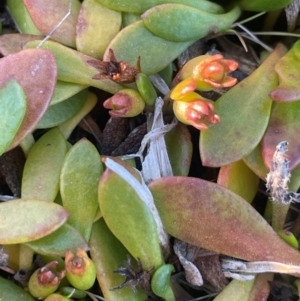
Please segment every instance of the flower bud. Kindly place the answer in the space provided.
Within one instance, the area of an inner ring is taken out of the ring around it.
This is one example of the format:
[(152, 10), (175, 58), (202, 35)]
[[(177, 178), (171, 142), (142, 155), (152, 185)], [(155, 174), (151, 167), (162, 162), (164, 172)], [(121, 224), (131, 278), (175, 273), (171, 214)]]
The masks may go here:
[(202, 98), (199, 95), (199, 98), (194, 100), (190, 102), (182, 101), (174, 101), (173, 105), (173, 109), (174, 113), (178, 120), (185, 124), (191, 125), (200, 130), (204, 130), (208, 129), (208, 124), (215, 124), (220, 121), (220, 117), (214, 112), (214, 108), (213, 103), (206, 99)]
[(142, 112), (143, 112), (145, 105), (145, 103), (139, 92), (133, 89), (123, 89), (108, 99), (103, 103), (103, 105), (106, 109), (110, 109), (109, 114), (113, 117), (132, 117), (136, 116)]
[(170, 94), (170, 98), (174, 100), (190, 101), (194, 99), (195, 99), (195, 92), (197, 84), (196, 82), (197, 81), (192, 78), (186, 78), (186, 79), (177, 84), (173, 89)]
[(31, 295), (37, 298), (44, 298), (55, 292), (59, 285), (61, 280), (65, 275), (65, 271), (59, 271), (61, 272), (56, 271), (56, 266), (57, 268), (58, 263), (57, 261), (53, 261), (35, 271), (31, 276), (29, 280), (28, 287), (29, 291)]
[(57, 293), (55, 293), (50, 295), (45, 299), (43, 300), (45, 301), (70, 301), (70, 299)]
[(184, 80), (188, 78), (193, 78), (196, 82), (197, 89), (203, 91), (209, 91), (215, 88), (231, 87), (236, 84), (237, 80), (238, 79), (228, 76), (228, 73), (234, 71), (238, 68), (238, 64), (236, 61), (232, 60), (223, 59), (223, 55), (219, 54), (213, 55), (203, 55), (195, 58), (187, 62), (179, 72), (176, 77), (176, 81), (180, 81)]
[(80, 290), (86, 290), (92, 287), (95, 281), (96, 277), (96, 269), (95, 265), (92, 260), (88, 257), (86, 252), (82, 249), (79, 248), (76, 253), (76, 255), (69, 251), (66, 253), (65, 258), (66, 272), (66, 276), (69, 282), (76, 288)]

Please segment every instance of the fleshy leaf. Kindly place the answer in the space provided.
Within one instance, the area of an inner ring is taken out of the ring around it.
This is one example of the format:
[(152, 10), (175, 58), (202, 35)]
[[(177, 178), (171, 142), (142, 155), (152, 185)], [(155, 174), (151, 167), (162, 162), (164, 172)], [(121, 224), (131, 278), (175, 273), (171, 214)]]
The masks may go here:
[(165, 135), (165, 140), (170, 161), (172, 167), (173, 175), (183, 176), (187, 176), (189, 172), (192, 156), (192, 145), (190, 133), (185, 125), (178, 123), (174, 129), (173, 129)]
[(20, 127), (25, 115), (26, 111), (26, 101), (24, 92), (22, 88), (16, 81), (12, 79), (0, 90), (0, 117), (1, 115), (0, 124), (0, 134), (1, 132), (0, 141), (0, 155), (4, 153), (7, 149), (13, 140)]
[(122, 60), (132, 66), (137, 66), (138, 57), (140, 56), (141, 69), (143, 73), (148, 74), (146, 75), (154, 74), (163, 69), (196, 40), (184, 42), (176, 42), (168, 41), (153, 34), (145, 27), (143, 21), (138, 21), (126, 27), (118, 33), (108, 46), (104, 56), (104, 60), (109, 60), (109, 49), (113, 49), (115, 55), (118, 61)]
[[(268, 124), (271, 109), (272, 101), (268, 94), (277, 85), (277, 78), (274, 69), (276, 62), (283, 56), (286, 51), (284, 46), (278, 45), (266, 60), (248, 77), (232, 88), (217, 100), (215, 104), (215, 110), (221, 119), (220, 123), (211, 126), (208, 130), (201, 133), (200, 140), (200, 152), (202, 161), (205, 166), (209, 166), (216, 167), (225, 165), (239, 160), (252, 151), (260, 141), (265, 131)], [(260, 84), (257, 85), (258, 80)]]
[(176, 300), (174, 294), (172, 290), (170, 278), (171, 277), (171, 273), (175, 270), (173, 265), (169, 264), (165, 264), (155, 271), (152, 277), (151, 282), (151, 287), (154, 293), (158, 296), (164, 298), (164, 300), (170, 301), (174, 301)]
[(279, 84), (270, 94), (271, 98), (276, 101), (285, 102), (291, 101), (300, 100), (300, 90), (299, 86), (300, 76), (300, 71), (298, 67), (300, 60), (300, 41), (297, 41), (286, 55), (279, 60), (275, 67), (275, 70), (279, 78)]
[(87, 243), (79, 232), (74, 228), (68, 224), (64, 224), (64, 225), (52, 233), (40, 239), (30, 242), (25, 244), (30, 247), (33, 251), (39, 254), (64, 257), (67, 251), (71, 251), (75, 252), (79, 248), (86, 250), (90, 249)]
[(77, 50), (85, 54), (89, 55), (98, 59), (102, 59), (104, 53), (109, 43), (113, 38), (119, 31), (121, 27), (122, 18), (121, 13), (114, 10), (112, 10), (105, 6), (100, 4), (100, 2), (96, 0), (85, 0), (82, 4), (80, 12), (78, 17), (76, 31), (76, 40)]
[(131, 288), (127, 287), (117, 290), (111, 290), (111, 289), (120, 285), (125, 279), (121, 276), (112, 272), (124, 265), (128, 254), (128, 252), (118, 239), (113, 235), (105, 223), (104, 219), (102, 218), (93, 225), (90, 243), (90, 249), (91, 257), (96, 266), (98, 282), (105, 298), (111, 301), (144, 301), (146, 298), (146, 294), (141, 290), (137, 288), (138, 292), (135, 294)]
[(54, 90), (56, 81), (57, 71), (55, 59), (50, 51), (39, 49), (30, 49), (28, 50), (24, 50), (14, 54), (9, 55), (0, 59), (0, 68), (1, 72), (0, 77), (0, 87), (2, 87), (13, 78), (22, 86), (26, 96), (27, 108), (25, 116), (20, 128), (10, 146), (11, 149), (16, 146), (30, 133), (31, 133), (43, 115), (50, 103)]
[[(98, 80), (92, 79), (98, 72), (97, 70), (86, 63), (86, 62), (90, 60), (94, 60), (94, 58), (86, 55), (55, 42), (48, 41), (43, 44), (41, 48), (48, 49), (52, 52), (55, 57), (57, 65), (58, 71), (58, 79), (62, 81), (74, 83), (87, 86), (93, 86), (113, 94), (124, 88), (124, 87), (108, 79)], [(36, 48), (40, 41), (33, 41), (26, 44), (26, 48)]]
[(36, 128), (49, 128), (57, 126), (65, 122), (73, 117), (81, 110), (85, 103), (88, 95), (88, 90), (86, 89), (67, 99), (57, 104), (50, 106), (39, 123)]
[(214, 13), (220, 13), (224, 10), (222, 7), (212, 2), (200, 0), (196, 1), (192, 0), (171, 0), (173, 1), (165, 0), (140, 0), (136, 1), (126, 0), (118, 1), (120, 0), (96, 0), (106, 6), (114, 10), (118, 11), (136, 13), (142, 13), (148, 9), (155, 6), (169, 2), (182, 4), (199, 9), (209, 12)]
[(106, 169), (99, 182), (98, 195), (100, 207), (103, 217), (107, 225), (112, 232), (135, 258), (139, 258), (147, 271), (153, 267), (157, 268), (163, 264), (163, 260), (159, 243), (158, 233), (158, 229), (152, 214), (150, 210), (134, 187), (120, 176), (108, 169)]
[(291, 0), (276, 0), (276, 2), (272, 0), (263, 0), (265, 1), (257, 0), (250, 0), (252, 1), (246, 0), (240, 0), (236, 3), (244, 10), (253, 11), (271, 11), (278, 10), (285, 7), (286, 6), (290, 3), (293, 1)]
[(269, 171), (265, 165), (262, 156), (262, 150), (261, 143), (259, 143), (252, 152), (243, 158), (243, 160), (250, 169), (265, 182), (267, 174)]
[(241, 160), (222, 167), (219, 172), (217, 183), (222, 186), (228, 189), (237, 194), (247, 201), (247, 202), (251, 203), (253, 199), (257, 192), (259, 183), (259, 177)]
[(0, 277), (0, 288), (1, 286), (0, 295), (0, 300), (7, 300), (30, 301), (34, 301), (34, 299), (31, 295), (18, 285), (16, 284), (11, 280), (4, 279), (3, 277)]
[(18, 52), (22, 50), (24, 45), (29, 42), (32, 41), (41, 39), (41, 37), (36, 35), (11, 33), (13, 34), (10, 34), (0, 35), (0, 51), (4, 57), (10, 54)]
[(51, 106), (68, 99), (69, 98), (78, 93), (82, 90), (88, 87), (86, 86), (68, 82), (61, 81), (57, 81), (55, 88), (55, 89), (50, 105)]
[(229, 28), (239, 16), (241, 12), (240, 8), (236, 6), (231, 10), (224, 14), (214, 14), (184, 5), (168, 3), (166, 4), (156, 6), (148, 10), (141, 16), (146, 27), (153, 33), (167, 40), (181, 42), (202, 38), (211, 33), (215, 33)]
[(12, 17), (18, 29), (21, 33), (36, 35), (41, 35), (40, 31), (37, 29), (32, 20), (25, 6), (23, 1), (7, 0), (6, 3), (8, 9), (10, 14)]
[(281, 240), (271, 227), (255, 209), (242, 198), (217, 184), (196, 178), (188, 177), (166, 177), (151, 182), (149, 186), (154, 198), (156, 206), (159, 212), (166, 231), (173, 236), (181, 240), (197, 246), (233, 257), (243, 259), (249, 261), (265, 261), (287, 262), (299, 265), (300, 261), (300, 253)]
[(234, 280), (226, 286), (222, 291), (213, 301), (226, 301), (230, 300), (235, 301), (245, 300), (249, 300), (249, 297), (254, 284), (254, 280), (246, 281), (242, 281)]
[(98, 206), (98, 201), (97, 192), (98, 182), (102, 172), (102, 165), (99, 153), (93, 144), (86, 139), (82, 139), (73, 146), (68, 152), (63, 165), (61, 173), (61, 180), (60, 184), (61, 190), (61, 195), (64, 208), (72, 214), (67, 222), (80, 232), (87, 241), (89, 240), (94, 219)]
[(93, 93), (89, 92), (88, 97), (84, 105), (78, 113), (73, 117), (69, 120), (59, 126), (59, 128), (63, 134), (66, 139), (70, 136), (73, 130), (79, 123), (93, 108), (96, 105), (97, 101), (97, 96)]
[(269, 123), (266, 131), (264, 136), (262, 140), (262, 155), (266, 166), (269, 170), (272, 165), (272, 161), (273, 155), (276, 149), (277, 144), (282, 141), (288, 141), (288, 150), (285, 155), (289, 162), (290, 169), (293, 170), (300, 162), (300, 142), (298, 138), (298, 134), (300, 129), (300, 121), (299, 117), (300, 105), (300, 101), (294, 101), (296, 102), (282, 103), (274, 103)]
[(28, 242), (41, 238), (50, 234), (56, 230), (64, 224), (69, 216), (69, 213), (62, 207), (54, 203), (37, 200), (32, 200), (17, 199), (9, 201), (0, 204), (0, 218), (1, 222), (0, 235), (0, 244), (12, 244)]
[[(45, 36), (49, 34), (58, 24), (67, 13), (68, 13), (70, 4), (70, 0), (53, 0), (49, 2), (42, 1), (38, 0), (23, 0), (24, 3), (35, 25)], [(53, 40), (55, 40), (70, 47), (75, 48), (76, 44), (75, 45), (76, 24), (79, 12), (81, 5), (78, 0), (71, 0), (71, 13), (61, 25), (52, 33), (51, 38)]]
[(53, 202), (59, 190), (60, 171), (67, 151), (67, 144), (61, 132), (56, 127), (42, 136), (31, 148), (26, 161), (24, 168), (22, 180), (22, 186), (21, 190), (22, 194), (22, 198), (30, 199), (34, 199)]

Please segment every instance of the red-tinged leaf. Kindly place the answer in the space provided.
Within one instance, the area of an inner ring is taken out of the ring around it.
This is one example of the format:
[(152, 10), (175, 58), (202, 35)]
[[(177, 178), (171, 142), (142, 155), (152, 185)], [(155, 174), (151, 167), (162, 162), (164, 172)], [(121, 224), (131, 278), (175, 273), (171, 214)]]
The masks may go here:
[(0, 218), (1, 222), (0, 233), (0, 244), (12, 244), (28, 242), (41, 238), (50, 234), (56, 230), (64, 224), (69, 216), (69, 213), (61, 206), (54, 203), (36, 200), (30, 200), (18, 199), (16, 200), (8, 201), (0, 204)]
[(297, 41), (288, 53), (283, 57), (279, 60), (275, 67), (275, 70), (279, 78), (279, 84), (277, 88), (270, 92), (270, 96), (273, 100), (281, 102), (288, 102), (293, 101), (300, 100), (300, 88), (299, 84), (300, 78), (300, 71), (299, 67), (300, 59), (300, 41)]
[(215, 104), (215, 110), (221, 119), (220, 123), (213, 125), (206, 131), (202, 131), (200, 137), (200, 152), (202, 161), (205, 166), (219, 167), (239, 160), (252, 151), (260, 141), (267, 127), (271, 110), (272, 100), (268, 95), (273, 88), (277, 86), (277, 77), (274, 70), (274, 67), (278, 60), (285, 54), (286, 50), (283, 45), (278, 45), (266, 60), (247, 78), (242, 81), (220, 97)]
[(41, 38), (40, 36), (27, 34), (22, 34), (12, 33), (14, 34), (9, 34), (1, 35), (0, 38), (0, 51), (3, 56), (6, 56), (10, 54), (18, 52), (22, 50), (23, 50), (23, 46), (28, 42), (36, 40), (40, 40)]
[(294, 101), (296, 102), (282, 103), (274, 103), (270, 119), (269, 124), (266, 131), (262, 141), (262, 154), (264, 161), (265, 165), (270, 169), (272, 165), (272, 161), (273, 155), (276, 149), (277, 144), (282, 141), (286, 141), (290, 144), (288, 146), (288, 150), (286, 153), (286, 157), (289, 161), (290, 169), (293, 170), (300, 162), (300, 141), (298, 136), (300, 129), (300, 120), (299, 116), (300, 108), (300, 101)]
[(76, 35), (76, 42), (77, 50), (98, 59), (102, 59), (104, 53), (109, 43), (119, 31), (121, 27), (122, 19), (122, 13), (114, 10), (109, 9), (107, 6), (100, 4), (100, 2), (96, 0), (85, 0), (82, 4), (80, 12), (78, 18), (77, 22)]
[[(58, 24), (67, 13), (68, 13), (70, 4), (70, 0), (54, 0), (50, 1), (32, 0), (23, 0), (24, 3), (37, 29), (45, 35), (48, 35)], [(71, 0), (71, 14), (65, 20), (51, 35), (51, 39), (57, 41), (70, 47), (76, 48), (75, 38), (77, 18), (80, 10), (81, 5), (78, 0)]]
[(161, 218), (166, 231), (173, 236), (191, 244), (233, 257), (243, 259), (249, 261), (273, 261), (286, 263), (286, 262), (298, 265), (300, 264), (300, 253), (281, 240), (271, 227), (256, 210), (243, 199), (237, 195), (217, 184), (196, 178), (186, 177), (166, 177), (154, 181), (150, 183), (149, 187), (152, 193)]
[(25, 50), (12, 54), (0, 59), (0, 88), (13, 78), (21, 85), (26, 95), (27, 109), (26, 113), (20, 128), (10, 146), (12, 148), (18, 145), (35, 127), (43, 115), (49, 105), (55, 87), (57, 72), (56, 63), (54, 57), (50, 51), (39, 49), (31, 49)]

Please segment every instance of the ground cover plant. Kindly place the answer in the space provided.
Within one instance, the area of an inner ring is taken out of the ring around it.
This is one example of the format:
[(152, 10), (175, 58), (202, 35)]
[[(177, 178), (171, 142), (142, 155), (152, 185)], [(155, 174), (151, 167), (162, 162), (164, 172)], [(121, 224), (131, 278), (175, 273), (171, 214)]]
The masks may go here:
[(1, 31), (0, 42), (0, 300), (49, 301), (78, 300), (139, 301), (152, 300), (181, 301), (204, 300), (298, 300), (300, 292), (299, 214), (300, 160), (299, 134), (300, 120), (300, 79), (299, 0), (262, 1), (146, 0), (141, 1), (89, 0), (25, 0), (21, 1), (7, 0), (0, 8)]

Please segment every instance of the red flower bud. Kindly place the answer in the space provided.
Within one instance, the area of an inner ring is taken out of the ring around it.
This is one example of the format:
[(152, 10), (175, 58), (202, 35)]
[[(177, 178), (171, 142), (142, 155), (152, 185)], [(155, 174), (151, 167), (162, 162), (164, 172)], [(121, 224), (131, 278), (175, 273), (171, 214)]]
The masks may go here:
[(136, 116), (142, 112), (144, 110), (145, 104), (139, 92), (133, 89), (123, 89), (104, 102), (103, 105), (106, 109), (110, 109), (109, 114), (113, 117), (132, 117)]

